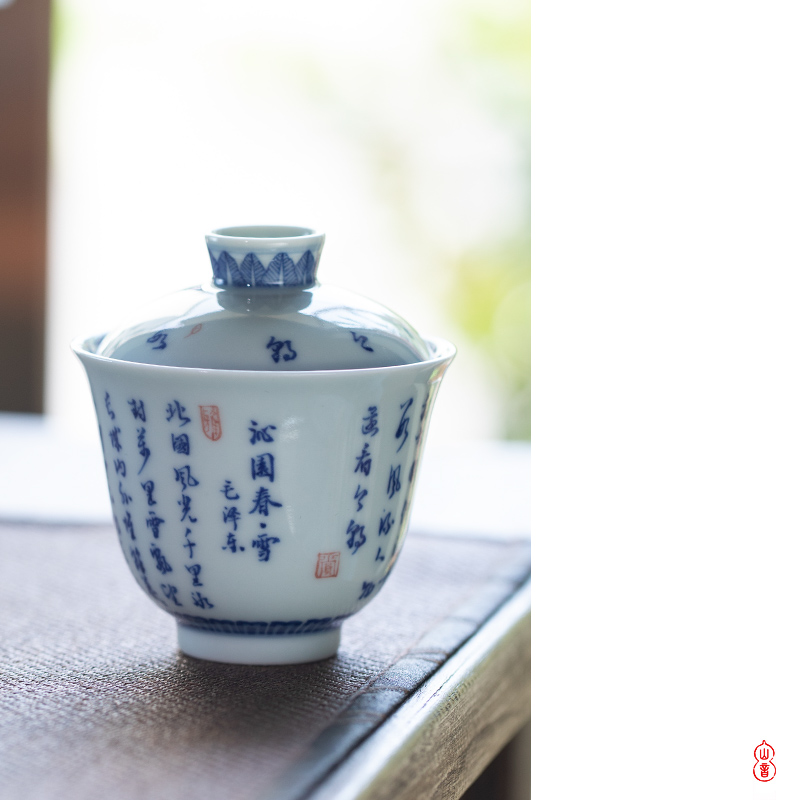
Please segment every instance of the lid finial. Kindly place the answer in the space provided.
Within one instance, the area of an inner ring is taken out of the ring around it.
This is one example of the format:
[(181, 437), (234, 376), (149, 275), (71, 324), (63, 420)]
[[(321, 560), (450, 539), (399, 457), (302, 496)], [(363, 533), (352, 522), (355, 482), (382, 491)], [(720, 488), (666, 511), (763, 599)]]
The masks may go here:
[(253, 287), (266, 288), (280, 286), (306, 287), (315, 284), (318, 264), (325, 238), (325, 234), (309, 228), (289, 226), (238, 226), (217, 229), (206, 235), (206, 242), (211, 260), (215, 286)]

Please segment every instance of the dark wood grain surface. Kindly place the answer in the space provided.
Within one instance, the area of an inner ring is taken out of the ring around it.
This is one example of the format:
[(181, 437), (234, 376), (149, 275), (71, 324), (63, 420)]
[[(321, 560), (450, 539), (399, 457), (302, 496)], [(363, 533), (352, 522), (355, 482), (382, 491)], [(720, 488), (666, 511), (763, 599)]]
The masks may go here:
[[(300, 798), (319, 791), (365, 743), (459, 653), (524, 584), (529, 573), (529, 543), (428, 536), (412, 532), (394, 574), (376, 600), (344, 625), (340, 654), (323, 662), (287, 667), (253, 667), (216, 664), (186, 657), (176, 649), (174, 622), (150, 602), (127, 573), (113, 529), (0, 525), (0, 798), (175, 798)], [(466, 700), (462, 708), (478, 710)]]
[[(354, 749), (316, 789), (309, 800), (452, 800), (461, 796), (530, 717), (530, 585), (521, 588), (453, 654), (358, 747)], [(475, 794), (485, 800), (526, 796), (521, 785), (514, 795), (511, 787), (494, 784)]]

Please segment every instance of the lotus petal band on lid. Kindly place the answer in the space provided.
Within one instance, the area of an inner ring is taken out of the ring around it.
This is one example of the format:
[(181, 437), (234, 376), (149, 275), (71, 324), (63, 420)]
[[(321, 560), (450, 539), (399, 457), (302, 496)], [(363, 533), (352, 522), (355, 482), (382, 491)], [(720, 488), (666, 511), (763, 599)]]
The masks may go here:
[(312, 286), (316, 279), (316, 272), (325, 236), (309, 228), (282, 226), (244, 226), (217, 229), (205, 237), (211, 260), (215, 285), (220, 286), (253, 287), (282, 286)]

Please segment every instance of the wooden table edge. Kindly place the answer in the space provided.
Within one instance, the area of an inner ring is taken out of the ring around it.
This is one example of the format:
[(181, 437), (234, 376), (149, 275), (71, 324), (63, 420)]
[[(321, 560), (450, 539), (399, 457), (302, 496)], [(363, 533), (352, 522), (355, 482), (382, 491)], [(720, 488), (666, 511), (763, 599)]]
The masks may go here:
[(307, 796), (308, 800), (417, 800), (421, 798), (459, 798), (469, 786), (530, 717), (530, 585), (529, 581), (495, 612), (475, 634), (424, 683), (364, 742), (350, 754)]

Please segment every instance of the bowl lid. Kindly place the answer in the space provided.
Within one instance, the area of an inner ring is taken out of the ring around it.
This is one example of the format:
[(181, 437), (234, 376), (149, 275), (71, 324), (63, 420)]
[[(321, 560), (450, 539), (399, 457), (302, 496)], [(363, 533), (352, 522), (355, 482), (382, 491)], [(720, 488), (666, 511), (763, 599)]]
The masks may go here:
[(352, 369), (389, 366), (418, 362), (431, 357), (428, 345), (407, 322), (384, 306), (352, 292), (318, 283), (315, 277), (326, 235), (309, 228), (282, 226), (242, 226), (215, 230), (205, 236), (213, 273), (212, 281), (165, 296), (142, 309), (135, 317), (107, 334), (100, 342), (96, 354), (124, 361), (199, 368), (289, 371)]

